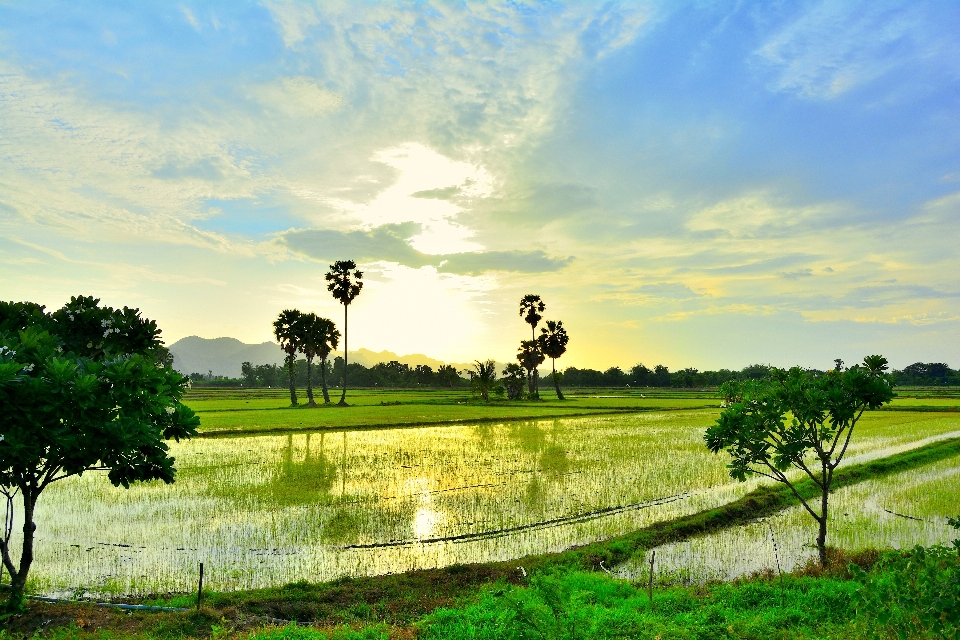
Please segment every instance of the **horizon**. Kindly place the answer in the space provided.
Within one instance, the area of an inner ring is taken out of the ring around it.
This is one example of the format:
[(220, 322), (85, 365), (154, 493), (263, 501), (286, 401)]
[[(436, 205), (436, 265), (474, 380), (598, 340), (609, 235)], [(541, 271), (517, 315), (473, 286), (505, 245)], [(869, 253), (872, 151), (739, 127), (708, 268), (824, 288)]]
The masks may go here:
[(0, 4), (0, 207), (3, 298), (60, 307), (73, 295), (93, 295), (112, 307), (133, 306), (158, 323), (168, 345), (191, 335), (222, 335), (251, 345), (273, 340), (271, 323), (284, 308), (315, 312), (343, 326), (343, 309), (326, 291), (323, 274), (334, 260), (357, 260), (366, 285), (350, 309), (350, 345), (450, 362), (513, 361), (519, 341), (531, 335), (516, 306), (523, 294), (539, 293), (547, 304), (543, 319), (562, 320), (571, 337), (558, 369), (664, 364), (671, 369), (738, 370), (755, 363), (824, 369), (837, 357), (851, 364), (878, 353), (899, 369), (916, 362), (960, 362), (960, 6), (942, 3), (799, 3), (782, 5), (617, 3), (378, 3), (186, 2), (170, 6), (41, 2)]

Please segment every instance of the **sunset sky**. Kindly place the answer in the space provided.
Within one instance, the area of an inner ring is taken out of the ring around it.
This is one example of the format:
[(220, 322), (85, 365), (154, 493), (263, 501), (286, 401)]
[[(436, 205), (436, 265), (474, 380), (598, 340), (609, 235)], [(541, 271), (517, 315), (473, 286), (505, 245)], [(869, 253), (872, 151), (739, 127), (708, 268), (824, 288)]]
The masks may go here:
[(878, 352), (899, 368), (916, 361), (960, 362), (960, 2), (372, 3), (150, 3), (0, 2), (0, 299), (36, 301), (56, 309), (74, 294), (96, 295), (112, 306), (135, 306), (158, 322), (168, 343), (189, 335), (266, 341), (278, 311), (294, 306), (342, 321), (342, 309), (326, 291), (323, 276), (331, 260), (353, 259), (362, 264), (366, 285), (350, 312), (350, 346), (463, 362), (478, 359), (512, 360), (520, 340), (530, 335), (516, 307), (523, 294), (539, 293), (547, 303), (546, 318), (563, 320), (572, 340), (559, 366), (739, 368), (754, 362), (827, 368), (837, 356), (851, 363)]

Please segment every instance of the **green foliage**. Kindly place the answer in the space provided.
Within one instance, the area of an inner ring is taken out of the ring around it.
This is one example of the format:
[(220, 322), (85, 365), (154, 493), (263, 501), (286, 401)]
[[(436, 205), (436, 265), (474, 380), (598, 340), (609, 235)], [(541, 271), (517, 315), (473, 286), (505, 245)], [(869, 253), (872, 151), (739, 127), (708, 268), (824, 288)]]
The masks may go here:
[(559, 640), (625, 638), (670, 638), (779, 637), (802, 638), (831, 637), (869, 637), (870, 625), (852, 618), (852, 604), (856, 596), (857, 583), (833, 579), (788, 578), (782, 592), (779, 583), (754, 581), (733, 585), (715, 585), (708, 590), (678, 589), (656, 592), (652, 611), (642, 584), (635, 585), (597, 573), (566, 570), (558, 570), (533, 576), (528, 587), (516, 587), (500, 584), (488, 587), (475, 602), (456, 609), (441, 609), (428, 616), (420, 626), (422, 638), (452, 640), (469, 639), (486, 640)]
[(867, 356), (863, 364), (842, 371), (837, 369), (822, 375), (796, 367), (789, 370), (773, 369), (769, 380), (728, 382), (721, 389), (731, 405), (724, 409), (716, 423), (707, 430), (704, 437), (707, 447), (715, 453), (726, 451), (731, 457), (729, 468), (731, 477), (742, 482), (752, 475), (761, 475), (785, 484), (797, 493), (786, 473), (791, 467), (800, 470), (820, 489), (820, 510), (798, 494), (802, 505), (821, 526), (817, 541), (822, 565), (826, 563), (826, 537), (828, 496), (835, 470), (842, 460), (857, 422), (865, 410), (878, 408), (894, 398), (892, 379), (886, 372), (888, 361), (880, 356)]
[[(960, 539), (956, 539), (950, 547), (941, 545), (929, 547), (917, 546), (908, 552), (888, 554), (873, 571), (868, 572), (855, 566), (849, 568), (863, 585), (859, 592), (858, 609), (893, 631), (901, 638), (920, 636), (952, 639), (960, 638)], [(947, 522), (956, 529), (960, 529), (960, 518), (950, 518)]]
[(137, 309), (101, 307), (97, 298), (75, 297), (61, 309), (47, 316), (41, 307), (27, 303), (0, 303), (0, 404), (4, 409), (4, 419), (0, 426), (0, 488), (9, 497), (18, 492), (22, 498), (25, 518), (23, 547), (19, 568), (15, 568), (5, 539), (0, 542), (4, 565), (13, 578), (12, 604), (21, 594), (32, 559), (34, 507), (41, 492), (53, 482), (92, 470), (106, 470), (113, 485), (128, 487), (133, 482), (157, 479), (170, 483), (174, 478), (174, 461), (164, 440), (185, 438), (195, 435), (199, 422), (192, 410), (180, 403), (188, 381), (169, 366), (155, 322), (141, 318)]
[(474, 394), (479, 395), (485, 402), (489, 401), (489, 395), (496, 386), (496, 363), (492, 360), (487, 360), (483, 362), (476, 360), (472, 366), (473, 368), (467, 372), (470, 377), (471, 383), (471, 388)]
[(517, 363), (508, 363), (502, 372), (502, 377), (501, 381), (506, 391), (508, 399), (513, 400), (522, 399), (526, 382), (526, 375), (523, 367)]

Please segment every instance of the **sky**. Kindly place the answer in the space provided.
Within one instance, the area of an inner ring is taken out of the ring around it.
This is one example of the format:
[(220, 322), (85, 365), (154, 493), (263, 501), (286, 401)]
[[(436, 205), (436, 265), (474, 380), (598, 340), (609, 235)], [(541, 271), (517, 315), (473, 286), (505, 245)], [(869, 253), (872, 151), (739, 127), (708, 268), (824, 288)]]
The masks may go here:
[(557, 367), (739, 368), (753, 363), (828, 368), (836, 357), (851, 363), (881, 353), (898, 369), (917, 361), (960, 364), (960, 4), (948, 2), (262, 2), (0, 2), (0, 299), (36, 301), (55, 310), (73, 295), (95, 295), (111, 306), (132, 306), (157, 321), (168, 344), (184, 336), (233, 337), (249, 343), (272, 340), (272, 321), (285, 307), (315, 312), (343, 324), (343, 309), (327, 292), (323, 275), (334, 260), (354, 259), (363, 271), (364, 288), (349, 310), (350, 347), (424, 354), (444, 361), (511, 360), (530, 330), (519, 315), (518, 300), (530, 292), (543, 297), (546, 319), (562, 320), (571, 340)]

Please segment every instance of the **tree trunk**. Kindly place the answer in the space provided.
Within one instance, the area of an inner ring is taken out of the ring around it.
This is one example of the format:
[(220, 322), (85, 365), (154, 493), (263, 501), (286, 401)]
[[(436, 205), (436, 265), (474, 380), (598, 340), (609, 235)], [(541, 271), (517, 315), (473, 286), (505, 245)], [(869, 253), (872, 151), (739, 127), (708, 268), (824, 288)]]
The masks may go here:
[(28, 575), (33, 559), (33, 548), (36, 525), (34, 521), (34, 516), (36, 497), (32, 491), (22, 491), (22, 495), (24, 510), (23, 538), (22, 549), (19, 567), (16, 571), (12, 570), (12, 563), (6, 543), (4, 543), (4, 563), (11, 574), (11, 583), (10, 596), (6, 605), (7, 612), (21, 611), (24, 597), (24, 590)]
[(341, 398), (337, 406), (346, 406), (346, 401), (345, 401), (347, 386), (348, 352), (347, 344), (348, 332), (347, 313), (348, 305), (344, 303), (344, 361), (343, 384)]
[(560, 389), (555, 367), (555, 358), (552, 358), (552, 377), (558, 399), (563, 400), (565, 399)]
[[(533, 399), (539, 399), (539, 377), (537, 367), (534, 366), (532, 374), (532, 383), (531, 394)], [(538, 354), (538, 347), (535, 332), (535, 325), (532, 325), (532, 344), (535, 356), (533, 362), (537, 362), (536, 354)]]
[(294, 406), (298, 405), (298, 402), (296, 394), (295, 375), (295, 354), (288, 354), (286, 359), (289, 378), (289, 386), (291, 401), (291, 405)]
[(819, 521), (819, 531), (817, 539), (817, 544), (819, 556), (820, 564), (823, 569), (827, 567), (826, 543), (828, 514), (828, 485), (825, 483), (822, 490), (821, 503), (821, 517)]
[(307, 388), (306, 390), (309, 407), (315, 407), (316, 405), (314, 398), (312, 384), (312, 366), (313, 356), (308, 354), (306, 358), (307, 364)]
[(326, 378), (326, 368), (327, 362), (326, 358), (322, 358), (321, 363), (321, 372), (322, 392), (324, 399), (324, 404), (329, 404), (330, 402), (327, 383)]

